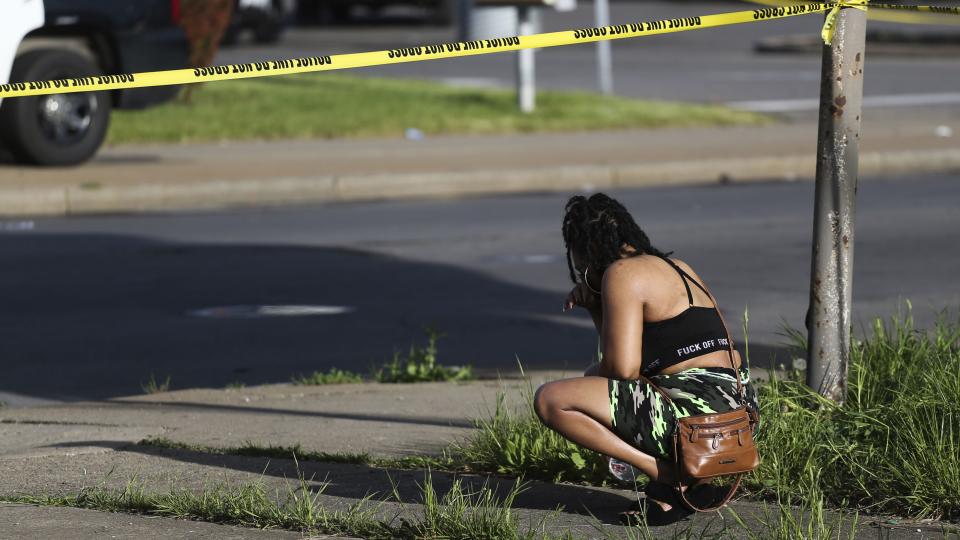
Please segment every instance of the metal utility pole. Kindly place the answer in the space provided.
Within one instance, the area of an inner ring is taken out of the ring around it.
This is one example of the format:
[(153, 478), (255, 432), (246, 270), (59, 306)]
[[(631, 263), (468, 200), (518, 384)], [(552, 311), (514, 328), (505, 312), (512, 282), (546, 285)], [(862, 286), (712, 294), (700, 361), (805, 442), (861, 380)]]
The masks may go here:
[[(612, 59), (611, 46), (611, 42), (608, 40), (597, 41), (597, 56), (598, 78), (599, 88), (602, 94), (607, 95), (613, 94)], [(608, 0), (594, 0), (595, 14), (595, 26), (600, 27), (605, 27), (610, 25), (609, 5)]]
[[(535, 61), (533, 48), (517, 51), (517, 89), (519, 109), (524, 113), (532, 113), (535, 108)], [(527, 5), (521, 5), (517, 7), (518, 24), (517, 31), (518, 36), (527, 35), (535, 33), (534, 14), (534, 8)]]
[(810, 304), (807, 318), (808, 336), (807, 384), (822, 395), (839, 403), (845, 399), (851, 334), (852, 266), (853, 262), (855, 201), (857, 189), (866, 21), (866, 11), (853, 8), (842, 8), (838, 14), (832, 44), (823, 48), (816, 177)]

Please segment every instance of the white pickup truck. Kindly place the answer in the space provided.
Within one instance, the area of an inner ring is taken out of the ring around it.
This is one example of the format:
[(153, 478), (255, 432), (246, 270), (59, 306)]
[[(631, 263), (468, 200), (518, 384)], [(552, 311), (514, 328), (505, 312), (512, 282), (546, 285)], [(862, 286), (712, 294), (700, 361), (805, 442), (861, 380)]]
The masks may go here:
[[(180, 0), (2, 0), (3, 6), (0, 18), (0, 84), (181, 68), (188, 64), (188, 42), (179, 24)], [(0, 144), (20, 162), (41, 165), (70, 165), (84, 162), (96, 153), (106, 136), (111, 109), (116, 108), (140, 108), (164, 101), (176, 94), (175, 86), (131, 90), (65, 94), (7, 99), (0, 102)]]

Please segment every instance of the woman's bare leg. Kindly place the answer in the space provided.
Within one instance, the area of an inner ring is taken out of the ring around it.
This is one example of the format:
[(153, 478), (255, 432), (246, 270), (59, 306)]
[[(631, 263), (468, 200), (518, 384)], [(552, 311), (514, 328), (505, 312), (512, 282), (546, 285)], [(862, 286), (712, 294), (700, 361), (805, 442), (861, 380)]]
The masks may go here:
[(535, 398), (535, 409), (544, 424), (576, 444), (630, 464), (636, 467), (653, 480), (672, 481), (669, 464), (641, 451), (619, 438), (612, 430), (607, 378), (586, 376), (547, 383), (538, 389)]

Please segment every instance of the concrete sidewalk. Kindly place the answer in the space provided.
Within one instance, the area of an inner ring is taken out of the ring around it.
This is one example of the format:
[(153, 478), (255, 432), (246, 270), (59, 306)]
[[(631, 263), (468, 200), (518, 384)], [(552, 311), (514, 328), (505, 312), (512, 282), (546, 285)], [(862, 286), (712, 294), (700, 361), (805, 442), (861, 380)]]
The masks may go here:
[[(521, 135), (428, 137), (418, 141), (400, 139), (287, 141), (178, 145), (128, 146), (105, 149), (92, 163), (72, 169), (41, 169), (0, 165), (0, 216), (51, 215), (206, 208), (234, 206), (456, 196), (535, 191), (563, 191), (696, 183), (808, 179), (814, 176), (817, 125), (807, 120), (759, 127), (699, 128)], [(862, 176), (960, 169), (960, 136), (937, 134), (930, 118), (907, 120), (897, 116), (897, 121), (865, 121), (860, 168)]]
[[(243, 540), (286, 540), (301, 539), (303, 535), (290, 531), (262, 530), (227, 526), (208, 523), (124, 514), (117, 514), (70, 508), (48, 507), (38, 507), (30, 505), (0, 503), (0, 528), (5, 538), (38, 539), (98, 540), (106, 538), (119, 538), (145, 540), (178, 539)], [(317, 539), (330, 537), (312, 537)]]
[[(284, 459), (221, 455), (189, 450), (172, 450), (136, 444), (144, 437), (161, 436), (174, 441), (220, 447), (252, 443), (282, 445), (301, 444), (305, 451), (368, 452), (381, 457), (436, 451), (471, 432), (471, 419), (488, 416), (499, 390), (508, 393), (508, 404), (523, 404), (524, 380), (395, 385), (369, 384), (309, 387), (278, 385), (225, 390), (199, 389), (92, 402), (0, 410), (0, 495), (77, 493), (84, 488), (98, 485), (122, 489), (132, 477), (161, 492), (173, 488), (199, 490), (217, 484), (234, 485), (262, 481), (270, 492), (285, 493), (300, 473), (326, 508), (343, 510), (370, 493), (386, 499), (396, 483), (399, 500), (392, 498), (377, 511), (386, 518), (423, 512), (418, 484), (423, 482), (425, 471), (385, 470), (364, 465), (300, 462)], [(49, 538), (70, 519), (70, 531), (87, 531), (72, 537), (95, 538), (99, 530), (122, 537), (287, 538), (291, 533), (254, 531), (172, 520), (19, 505), (0, 505), (0, 528), (17, 531), (18, 538)], [(548, 532), (570, 531), (576, 538), (596, 538), (603, 531), (615, 537), (627, 537), (616, 516), (636, 496), (630, 490), (532, 482), (514, 503), (515, 513), (526, 524), (545, 519)], [(755, 528), (777, 511), (752, 502), (738, 500), (731, 507)], [(723, 525), (716, 514), (705, 514), (655, 533), (659, 536), (692, 527), (694, 532)], [(910, 524), (888, 531), (895, 538), (933, 537), (940, 531), (936, 524)], [(508, 492), (514, 479), (466, 474), (462, 479), (475, 489), (486, 482), (500, 494)], [(451, 486), (455, 476), (434, 471), (431, 479), (441, 495)], [(877, 519), (860, 519), (863, 534), (877, 535)], [(535, 373), (534, 383), (562, 375), (557, 373)], [(740, 537), (743, 531), (730, 530), (730, 537)]]

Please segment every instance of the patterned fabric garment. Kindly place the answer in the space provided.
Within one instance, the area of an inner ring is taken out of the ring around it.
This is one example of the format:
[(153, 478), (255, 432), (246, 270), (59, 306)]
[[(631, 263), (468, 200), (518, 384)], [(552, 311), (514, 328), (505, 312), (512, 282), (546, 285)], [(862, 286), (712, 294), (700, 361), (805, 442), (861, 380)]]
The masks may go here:
[[(629, 381), (610, 379), (608, 383), (613, 430), (619, 437), (645, 453), (661, 459), (673, 460), (672, 438), (676, 419), (694, 415), (727, 412), (740, 406), (737, 387), (733, 369), (709, 367), (685, 370), (675, 374), (659, 374), (649, 378), (673, 399), (672, 405), (647, 383), (641, 380)], [(749, 370), (741, 365), (740, 375), (748, 404), (757, 412), (759, 407), (755, 390), (749, 382)]]

